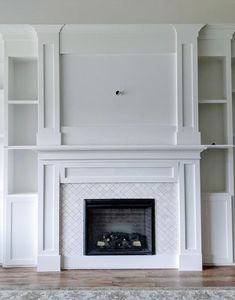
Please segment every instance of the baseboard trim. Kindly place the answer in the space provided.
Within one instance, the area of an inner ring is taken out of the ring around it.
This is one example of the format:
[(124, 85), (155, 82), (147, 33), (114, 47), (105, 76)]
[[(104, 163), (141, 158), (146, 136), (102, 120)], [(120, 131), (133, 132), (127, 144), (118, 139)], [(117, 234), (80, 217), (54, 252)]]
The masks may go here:
[(202, 271), (202, 255), (198, 254), (181, 254), (183, 255), (179, 255), (179, 270), (182, 271)]
[(174, 268), (178, 268), (178, 255), (174, 254), (170, 255), (160, 254), (159, 255), (149, 256), (62, 256), (62, 268), (65, 269), (141, 269), (150, 269), (165, 268), (169, 269)]
[(61, 270), (61, 259), (60, 255), (39, 255), (38, 258), (38, 262), (37, 271), (40, 272), (57, 272)]

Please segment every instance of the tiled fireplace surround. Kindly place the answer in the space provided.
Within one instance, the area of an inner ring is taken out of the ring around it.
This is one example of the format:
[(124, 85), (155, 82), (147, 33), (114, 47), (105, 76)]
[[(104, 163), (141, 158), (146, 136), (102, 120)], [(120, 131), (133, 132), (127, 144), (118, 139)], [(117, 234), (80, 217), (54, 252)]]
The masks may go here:
[[(39, 248), (38, 271), (57, 271), (61, 269), (84, 268), (178, 268), (182, 270), (200, 270), (202, 266), (201, 243), (201, 225), (199, 171), (199, 162), (201, 146), (181, 146), (162, 146), (145, 149), (124, 148), (116, 149), (87, 149), (79, 147), (75, 148), (66, 146), (58, 148), (45, 149), (39, 149), (39, 196), (42, 200), (39, 204)], [(155, 198), (155, 225), (156, 255), (131, 256), (85, 256), (84, 251), (84, 229), (85, 201), (86, 199)]]

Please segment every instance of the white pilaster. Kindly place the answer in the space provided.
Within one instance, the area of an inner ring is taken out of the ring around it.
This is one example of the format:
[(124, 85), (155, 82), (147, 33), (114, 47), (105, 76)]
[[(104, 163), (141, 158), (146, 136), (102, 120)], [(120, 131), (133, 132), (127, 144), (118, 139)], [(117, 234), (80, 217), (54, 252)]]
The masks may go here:
[(178, 128), (177, 135), (177, 144), (200, 144), (200, 134), (198, 131), (198, 68), (197, 39), (199, 32), (203, 25), (199, 24), (175, 25), (176, 37), (177, 45), (176, 49), (177, 59), (177, 107), (177, 124)]
[(38, 36), (38, 41), (39, 63), (38, 67), (39, 73), (39, 129), (37, 137), (37, 145), (61, 145), (60, 122), (60, 103), (59, 62), (59, 36), (62, 26), (63, 25), (38, 25), (34, 26)]
[(60, 271), (61, 267), (60, 257), (59, 250), (59, 169), (55, 164), (44, 161), (42, 162), (39, 157), (39, 165), (38, 163), (39, 171), (39, 194), (38, 217), (38, 271)]
[(182, 161), (180, 164), (179, 191), (180, 211), (179, 220), (180, 218), (180, 242), (179, 265), (179, 270), (183, 271), (196, 270), (201, 270), (202, 268), (201, 229), (201, 209), (200, 186), (200, 164), (198, 160), (193, 161)]

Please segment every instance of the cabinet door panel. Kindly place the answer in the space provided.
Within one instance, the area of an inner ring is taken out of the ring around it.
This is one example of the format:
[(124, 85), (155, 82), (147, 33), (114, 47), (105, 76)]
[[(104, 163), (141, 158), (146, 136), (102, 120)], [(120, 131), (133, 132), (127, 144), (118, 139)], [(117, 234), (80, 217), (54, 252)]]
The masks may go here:
[(203, 205), (202, 206), (202, 217), (203, 215), (202, 224), (203, 246), (203, 260), (205, 264), (227, 264), (232, 263), (233, 259), (232, 252), (232, 221), (231, 200), (231, 196), (227, 194), (223, 193), (220, 194), (204, 194), (202, 198)]
[(5, 259), (4, 266), (13, 266), (36, 265), (36, 246), (37, 242), (36, 219), (36, 196), (19, 195), (21, 196), (14, 195), (7, 197), (6, 212), (6, 248)]

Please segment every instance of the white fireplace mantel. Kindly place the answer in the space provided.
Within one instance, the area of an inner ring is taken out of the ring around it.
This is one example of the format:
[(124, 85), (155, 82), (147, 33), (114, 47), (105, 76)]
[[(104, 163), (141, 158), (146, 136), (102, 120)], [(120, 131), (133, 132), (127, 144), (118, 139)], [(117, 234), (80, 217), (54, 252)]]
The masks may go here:
[[(118, 268), (122, 267), (135, 268), (156, 268), (160, 267), (177, 268), (181, 270), (200, 270), (202, 266), (201, 243), (200, 202), (199, 166), (200, 152), (206, 147), (200, 146), (162, 146), (142, 147), (121, 147), (113, 148), (105, 147), (83, 147), (51, 147), (38, 147), (39, 171), (39, 198), (44, 200), (39, 202), (39, 242), (38, 271), (59, 271), (65, 264), (68, 269), (73, 267), (82, 268)], [(122, 256), (118, 258), (118, 264), (109, 257), (95, 257), (82, 255), (74, 258), (61, 257), (59, 241), (60, 231), (59, 211), (60, 207), (60, 184), (68, 184), (71, 183), (75, 184), (130, 183), (175, 183), (178, 187), (178, 206), (179, 226), (178, 230), (179, 252), (173, 255), (165, 255), (143, 256), (140, 261), (134, 256), (129, 258)]]

